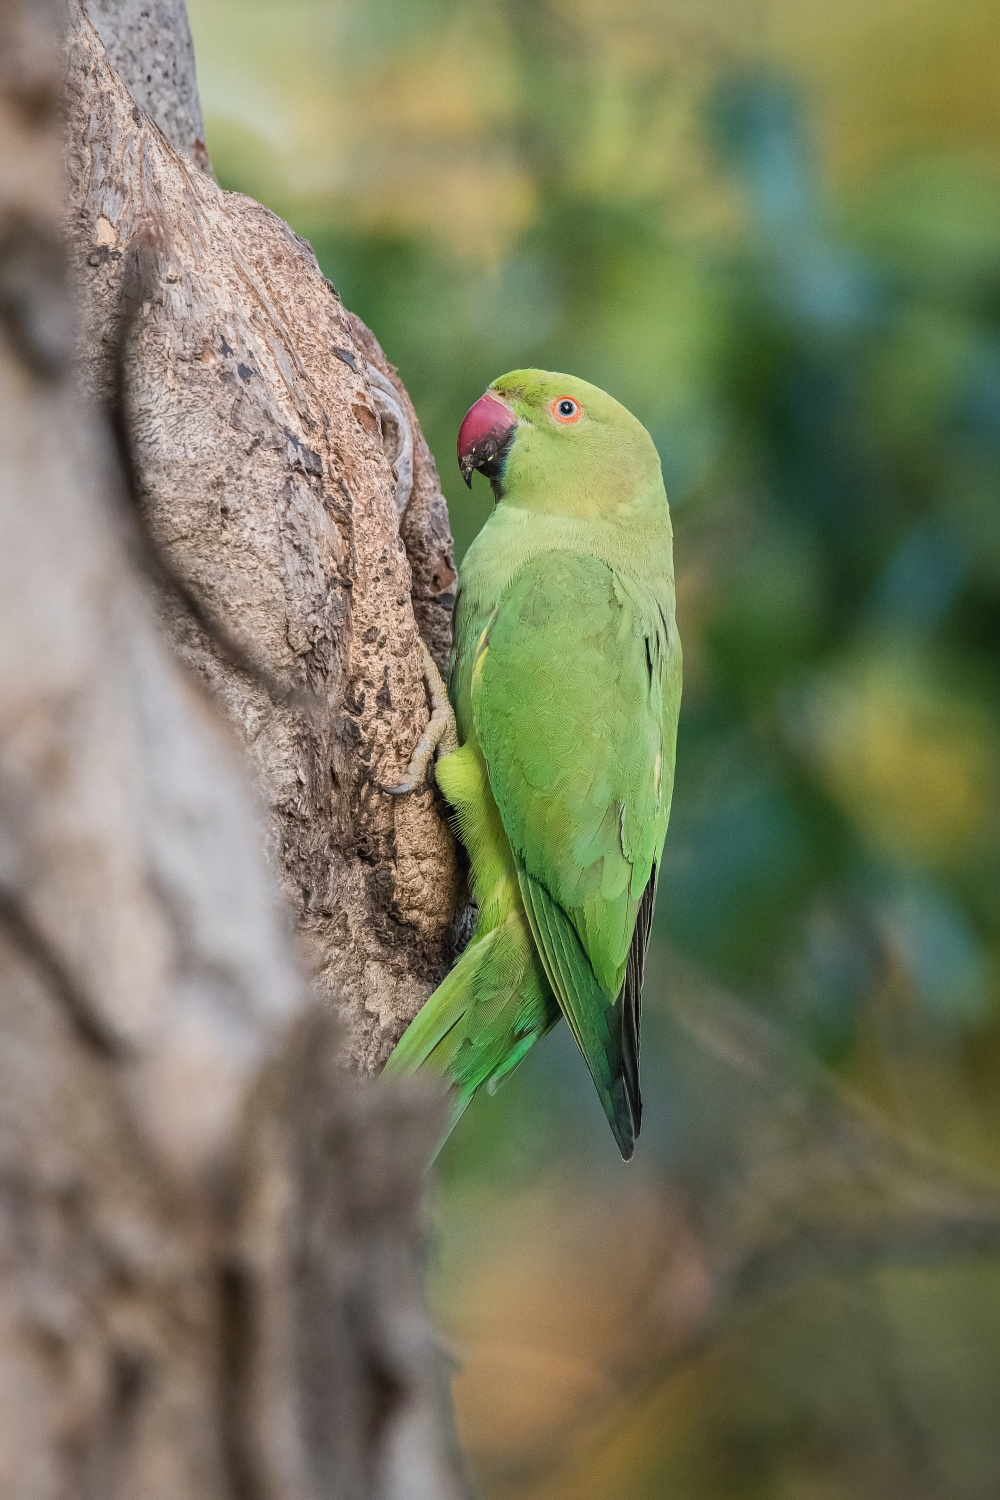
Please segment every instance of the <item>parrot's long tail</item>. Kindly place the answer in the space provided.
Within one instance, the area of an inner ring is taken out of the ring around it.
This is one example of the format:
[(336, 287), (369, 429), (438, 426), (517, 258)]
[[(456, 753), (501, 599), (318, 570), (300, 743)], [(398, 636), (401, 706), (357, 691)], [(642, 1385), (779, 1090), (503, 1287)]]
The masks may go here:
[(482, 976), (494, 946), (495, 932), (490, 932), (480, 939), (473, 939), (442, 983), (431, 995), (399, 1041), (385, 1065), (383, 1076), (402, 1075), (425, 1069), (451, 1083), (447, 1127), (438, 1149), (458, 1122), (483, 1079), (478, 1078), (467, 1068), (456, 1068), (456, 1054), (465, 1035), (464, 1021), (473, 999), (476, 978)]
[(448, 1123), (440, 1147), (482, 1084), (491, 1090), (516, 1068), (533, 1043), (556, 1023), (560, 1013), (535, 954), (523, 907), (508, 912), (493, 929), (474, 937), (450, 973), (430, 997), (402, 1037), (385, 1065), (384, 1077), (426, 1069), (450, 1084)]

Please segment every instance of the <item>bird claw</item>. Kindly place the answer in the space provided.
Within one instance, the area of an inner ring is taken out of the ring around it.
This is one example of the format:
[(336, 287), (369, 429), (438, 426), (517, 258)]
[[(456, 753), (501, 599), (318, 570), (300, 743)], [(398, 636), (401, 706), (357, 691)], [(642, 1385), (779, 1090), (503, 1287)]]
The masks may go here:
[(458, 748), (456, 721), (442, 676), (422, 639), (420, 645), (423, 658), (423, 673), (430, 700), (431, 716), (424, 732), (413, 751), (403, 781), (396, 786), (383, 788), (390, 796), (401, 796), (422, 788), (426, 782), (428, 767), (438, 756), (450, 754)]

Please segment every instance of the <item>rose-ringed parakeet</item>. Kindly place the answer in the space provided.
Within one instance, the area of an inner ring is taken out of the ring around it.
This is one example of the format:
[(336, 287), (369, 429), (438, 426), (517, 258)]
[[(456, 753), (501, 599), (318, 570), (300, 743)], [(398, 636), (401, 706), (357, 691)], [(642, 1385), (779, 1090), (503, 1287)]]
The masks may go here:
[(432, 691), (435, 713), (398, 794), (419, 784), (437, 747), (436, 776), (469, 854), (478, 917), (471, 943), (400, 1039), (386, 1066), (387, 1074), (430, 1068), (451, 1081), (451, 1126), (479, 1088), (498, 1084), (561, 1016), (565, 1017), (592, 1076), (623, 1158), (631, 1157), (640, 1126), (639, 1037), (643, 968), (672, 793), (682, 656), (675, 620), (671, 525), (657, 450), (641, 423), (602, 390), (570, 376), (522, 369), (499, 378), (469, 411), (460, 429), (457, 457), (467, 483), (476, 468), (491, 478), (496, 508), (464, 558), (459, 579), (447, 710), (440, 678)]

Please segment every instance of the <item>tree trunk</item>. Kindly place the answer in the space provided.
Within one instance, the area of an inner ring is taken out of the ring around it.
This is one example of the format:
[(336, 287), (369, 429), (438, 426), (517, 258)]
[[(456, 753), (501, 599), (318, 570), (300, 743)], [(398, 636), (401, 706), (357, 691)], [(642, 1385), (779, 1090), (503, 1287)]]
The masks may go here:
[[(131, 99), (81, 12), (70, 19), (73, 277), (67, 278), (61, 219), (62, 76), (56, 0), (11, 0), (0, 12), (0, 783), (0, 1490), (12, 1500), (317, 1500), (323, 1496), (434, 1500), (456, 1493), (440, 1419), (435, 1337), (418, 1309), (419, 1198), (423, 1167), (441, 1118), (422, 1094), (352, 1081), (337, 1065), (340, 1051), (373, 1066), (446, 960), (459, 887), (453, 849), (428, 792), (398, 813), (376, 788), (399, 767), (425, 713), (393, 475), (379, 433), (378, 372), (405, 418), (409, 405), (293, 235), (256, 205), (219, 193), (189, 138), (198, 109), (190, 73), (169, 57), (145, 101), (190, 148), (187, 161)], [(414, 566), (425, 619), (444, 614), (425, 569), (442, 528), (425, 453), (413, 426)], [(277, 866), (323, 976), (319, 989), (301, 973), (273, 874)], [(72, 376), (77, 343), (90, 392), (113, 406), (112, 428)], [(111, 438), (116, 425), (141, 504), (132, 503)], [(157, 41), (137, 28), (120, 66)], [(269, 801), (271, 868), (257, 804)], [(343, 985), (347, 1035), (328, 1000)], [(86, 287), (78, 326), (68, 285)]]
[[(455, 846), (432, 790), (396, 801), (388, 796), (428, 718), (417, 630), (443, 664), (448, 649), (454, 572), (446, 512), (433, 464), (405, 391), (372, 335), (343, 307), (308, 246), (272, 213), (240, 194), (226, 193), (169, 142), (173, 119), (159, 90), (150, 101), (166, 112), (158, 122), (137, 106), (93, 25), (74, 3), (69, 68), (71, 247), (84, 308), (80, 358), (89, 390), (117, 409), (148, 531), (175, 587), (162, 592), (162, 610), (181, 657), (211, 685), (246, 740), (270, 811), (271, 846), (317, 974), (346, 1017), (348, 1054), (360, 1071), (374, 1071), (453, 959), (464, 906)], [(141, 57), (120, 39), (135, 7), (128, 2), (101, 12), (101, 33), (123, 65)], [(181, 58), (159, 70), (180, 80), (182, 99), (196, 99), (186, 27), (177, 27)]]

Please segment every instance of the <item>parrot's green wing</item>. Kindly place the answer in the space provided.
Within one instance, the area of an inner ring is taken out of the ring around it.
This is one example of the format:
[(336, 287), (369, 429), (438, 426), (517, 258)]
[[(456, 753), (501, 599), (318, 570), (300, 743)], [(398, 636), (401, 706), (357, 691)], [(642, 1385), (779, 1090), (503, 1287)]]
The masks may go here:
[(491, 787), (516, 861), (526, 911), (550, 984), (589, 1066), (623, 1155), (630, 1156), (641, 1113), (638, 1083), (639, 1001), (656, 875), (669, 812), (679, 671), (663, 612), (602, 562), (581, 552), (555, 551), (537, 556), (520, 570), (505, 593), (480, 642), (472, 678), (472, 706), (476, 735), (487, 763)]

